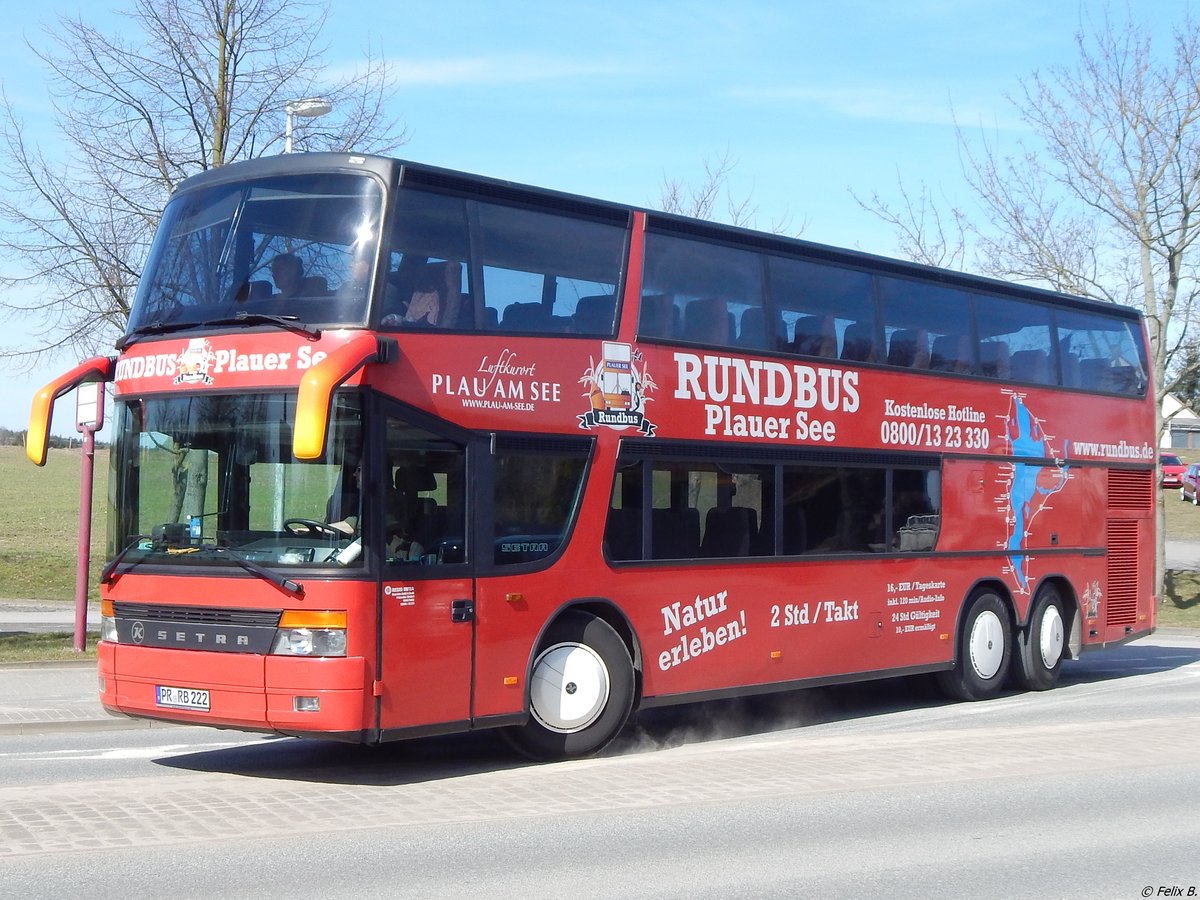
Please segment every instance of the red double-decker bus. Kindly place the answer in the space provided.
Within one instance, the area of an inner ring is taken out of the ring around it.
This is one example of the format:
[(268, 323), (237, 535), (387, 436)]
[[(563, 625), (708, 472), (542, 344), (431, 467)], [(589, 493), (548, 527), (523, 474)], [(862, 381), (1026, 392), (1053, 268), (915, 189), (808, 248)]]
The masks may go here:
[(956, 698), (987, 699), (1008, 684), (1039, 690), (1054, 686), (1064, 658), (1152, 632), (1155, 454), (1143, 324), (1133, 310), (867, 255), (379, 157), (300, 153), (230, 165), (185, 181), (167, 205), (117, 357), (87, 360), (39, 393), (31, 419), (30, 457), (43, 462), (51, 399), (84, 380), (110, 381), (114, 400), (108, 554), (102, 577), (101, 702), (116, 714), (365, 743), (498, 726), (521, 751), (544, 759), (595, 752), (641, 707), (926, 672)]

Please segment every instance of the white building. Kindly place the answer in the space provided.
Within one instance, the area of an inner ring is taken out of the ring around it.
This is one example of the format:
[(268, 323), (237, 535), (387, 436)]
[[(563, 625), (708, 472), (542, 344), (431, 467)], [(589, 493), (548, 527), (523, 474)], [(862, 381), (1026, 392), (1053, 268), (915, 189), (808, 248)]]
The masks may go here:
[(1160, 449), (1173, 449), (1179, 451), (1200, 450), (1200, 416), (1190, 408), (1183, 405), (1175, 396), (1169, 394), (1164, 398), (1162, 412), (1166, 429), (1161, 439)]

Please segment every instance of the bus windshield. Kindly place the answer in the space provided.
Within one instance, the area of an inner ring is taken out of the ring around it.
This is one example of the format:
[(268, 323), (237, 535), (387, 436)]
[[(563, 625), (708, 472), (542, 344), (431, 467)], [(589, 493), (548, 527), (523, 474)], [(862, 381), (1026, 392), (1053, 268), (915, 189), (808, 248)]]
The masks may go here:
[(184, 192), (173, 198), (167, 207), (139, 287), (126, 335), (160, 332), (240, 318), (262, 323), (270, 315), (313, 325), (361, 325), (366, 321), (370, 283), (377, 257), (383, 202), (382, 185), (367, 175), (329, 174), (266, 178)]
[(254, 394), (186, 396), (119, 402), (112, 454), (108, 555), (110, 562), (203, 565), (317, 566), (340, 568), (360, 566), (358, 470), (362, 446), (361, 408), (356, 394), (340, 394), (334, 401), (324, 457), (315, 461), (298, 461), (291, 454), (291, 426), (295, 405), (295, 394)]

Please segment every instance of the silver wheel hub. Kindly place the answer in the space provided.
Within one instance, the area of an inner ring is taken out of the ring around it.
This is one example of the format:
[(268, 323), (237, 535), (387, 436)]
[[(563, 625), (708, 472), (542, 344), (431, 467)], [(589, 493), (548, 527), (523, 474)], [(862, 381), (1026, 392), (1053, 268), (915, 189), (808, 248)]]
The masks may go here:
[(585, 729), (597, 720), (607, 705), (610, 689), (609, 673), (603, 659), (590, 647), (577, 643), (560, 643), (546, 649), (535, 660), (530, 687), (530, 705), (532, 715), (540, 725), (555, 733), (573, 733)]
[(1002, 664), (1005, 650), (1003, 624), (994, 611), (986, 610), (977, 617), (972, 624), (968, 645), (971, 664), (975, 673), (983, 680), (990, 680), (997, 675)]
[(1039, 650), (1044, 667), (1048, 670), (1053, 669), (1058, 663), (1062, 655), (1064, 646), (1064, 626), (1061, 614), (1057, 606), (1050, 605), (1042, 618), (1039, 639)]

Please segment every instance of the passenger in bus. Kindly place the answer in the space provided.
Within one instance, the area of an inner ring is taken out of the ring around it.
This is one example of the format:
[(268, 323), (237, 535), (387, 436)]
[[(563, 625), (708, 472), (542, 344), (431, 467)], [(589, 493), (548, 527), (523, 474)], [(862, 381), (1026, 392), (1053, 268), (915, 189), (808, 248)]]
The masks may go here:
[[(386, 559), (398, 561), (424, 561), (425, 548), (414, 535), (420, 499), (416, 494), (402, 490), (389, 492), (386, 510), (387, 522), (385, 527), (386, 549)], [(362, 465), (359, 461), (339, 482), (339, 487), (327, 501), (326, 520), (331, 527), (349, 537), (360, 538), (360, 521), (357, 515), (361, 488)]]
[(275, 256), (271, 263), (272, 278), (278, 292), (275, 296), (279, 299), (288, 299), (300, 295), (304, 279), (304, 269), (303, 264), (299, 257), (291, 253), (282, 253)]
[(425, 560), (425, 540), (431, 537), (436, 541), (436, 536), (431, 533), (431, 529), (436, 528), (437, 504), (430, 498), (420, 496), (420, 492), (434, 490), (437, 484), (435, 475), (422, 465), (402, 465), (396, 468), (393, 477), (394, 488), (387, 494), (386, 558), (398, 562), (416, 562)]
[(402, 323), (427, 327), (448, 327), (456, 323), (461, 302), (461, 263), (449, 261), (427, 265), (417, 274), (411, 299), (401, 319)]

